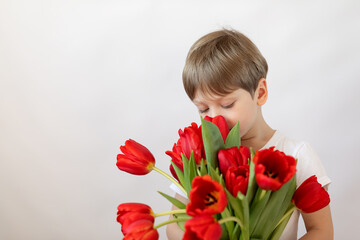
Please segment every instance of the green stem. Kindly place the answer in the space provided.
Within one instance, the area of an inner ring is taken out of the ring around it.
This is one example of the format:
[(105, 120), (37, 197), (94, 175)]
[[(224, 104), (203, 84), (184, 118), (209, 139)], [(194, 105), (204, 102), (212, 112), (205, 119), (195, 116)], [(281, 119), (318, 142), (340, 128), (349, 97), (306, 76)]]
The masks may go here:
[(182, 213), (186, 213), (186, 209), (178, 209), (176, 210), (168, 211), (154, 214), (154, 217), (156, 217), (168, 215)]
[(277, 224), (275, 228), (281, 224), (289, 215), (293, 213), (293, 212), (296, 208), (296, 206), (294, 206), (288, 210), (283, 216)]
[(154, 166), (153, 167), (152, 169), (156, 171), (164, 176), (175, 184), (176, 184), (176, 186), (184, 192), (187, 197), (187, 193), (186, 191), (176, 180), (160, 169)]
[(239, 224), (239, 225), (242, 229), (244, 226), (242, 222), (240, 221), (241, 220), (235, 217), (231, 216), (226, 218), (220, 220), (220, 221), (217, 222), (220, 224), (222, 224), (229, 221), (233, 221)]
[(243, 222), (239, 219), (233, 216), (232, 216), (222, 219), (219, 221), (217, 222), (220, 224), (230, 221), (234, 221), (235, 222), (239, 225), (241, 230), (241, 234), (240, 239), (243, 240), (249, 240), (250, 238), (249, 233), (249, 229), (244, 226)]
[(165, 225), (176, 222), (184, 222), (188, 220), (190, 218), (176, 218), (169, 220), (159, 224), (155, 226), (154, 225), (154, 229), (156, 229)]
[(265, 195), (267, 191), (263, 189), (261, 189), (259, 197), (258, 201), (259, 199), (259, 201), (262, 200)]

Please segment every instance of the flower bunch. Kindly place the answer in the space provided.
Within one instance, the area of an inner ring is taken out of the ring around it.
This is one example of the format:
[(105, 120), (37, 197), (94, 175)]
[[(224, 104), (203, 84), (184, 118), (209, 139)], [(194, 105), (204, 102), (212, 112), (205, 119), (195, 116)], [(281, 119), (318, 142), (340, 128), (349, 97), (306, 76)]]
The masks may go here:
[[(138, 203), (119, 204), (117, 221), (122, 225), (122, 231), (125, 239), (158, 239), (157, 228), (176, 221), (180, 228), (185, 231), (183, 239), (279, 239), (293, 211), (297, 208), (306, 213), (314, 212), (328, 205), (330, 201), (329, 195), (317, 181), (315, 176), (309, 177), (296, 191), (296, 159), (272, 147), (257, 151), (241, 146), (239, 125), (237, 124), (230, 131), (223, 116), (218, 116), (214, 118), (205, 117), (200, 127), (195, 123), (179, 131), (179, 140), (174, 145), (171, 151), (165, 153), (171, 157), (170, 171), (173, 178), (155, 167), (155, 159), (149, 150), (133, 140), (128, 140), (121, 148), (122, 154), (118, 155), (117, 165), (119, 169), (132, 174), (143, 175), (155, 170), (165, 176), (180, 188), (189, 199), (189, 204), (185, 204), (172, 197), (160, 192), (163, 196), (179, 209), (163, 213), (156, 214), (146, 205)], [(154, 219), (161, 215), (172, 214), (174, 218), (158, 225), (154, 226)]]

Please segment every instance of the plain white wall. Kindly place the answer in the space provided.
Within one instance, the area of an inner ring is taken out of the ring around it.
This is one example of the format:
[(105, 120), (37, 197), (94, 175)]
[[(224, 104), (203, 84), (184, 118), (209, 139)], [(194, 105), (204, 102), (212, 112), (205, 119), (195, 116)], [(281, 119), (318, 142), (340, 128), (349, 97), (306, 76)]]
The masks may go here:
[[(182, 87), (181, 74), (187, 52), (193, 42), (206, 33), (224, 27), (232, 27), (248, 35), (261, 50), (269, 65), (268, 83), (269, 87), (269, 99), (263, 110), (265, 118), (271, 126), (294, 138), (308, 141), (318, 152), (333, 182), (330, 187), (332, 212), (336, 239), (353, 239), (357, 237), (357, 224), (360, 214), (356, 205), (359, 198), (359, 131), (360, 47), (360, 5), (358, 0), (331, 1), (327, 0), (313, 1), (188, 1), (51, 0), (0, 0), (0, 239), (121, 239), (120, 225), (116, 221), (116, 206), (124, 202), (147, 202), (158, 212), (170, 209), (170, 204), (158, 194), (157, 189), (172, 195), (168, 181), (155, 172), (143, 177), (133, 176), (119, 171), (115, 165), (119, 147), (127, 138), (133, 138), (148, 147), (157, 158), (157, 166), (168, 172), (169, 158), (164, 152), (170, 149), (177, 138), (177, 130), (199, 120), (196, 110), (187, 97)], [(166, 239), (163, 228), (161, 239)]]

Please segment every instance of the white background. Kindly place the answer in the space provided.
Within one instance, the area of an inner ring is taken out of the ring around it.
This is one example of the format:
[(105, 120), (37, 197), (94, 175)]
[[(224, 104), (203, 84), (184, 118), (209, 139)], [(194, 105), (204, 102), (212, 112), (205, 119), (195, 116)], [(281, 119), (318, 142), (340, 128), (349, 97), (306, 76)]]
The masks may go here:
[[(182, 86), (181, 74), (187, 52), (193, 42), (206, 33), (225, 27), (231, 27), (245, 33), (259, 48), (269, 63), (268, 85), (270, 98), (262, 110), (270, 126), (294, 138), (308, 141), (318, 152), (329, 175), (333, 182), (330, 187), (332, 213), (336, 239), (356, 239), (360, 214), (358, 209), (359, 189), (359, 139), (360, 39), (360, 4), (359, 0), (283, 1), (172, 1), (69, 0), (0, 0), (0, 239), (121, 239), (120, 225), (115, 221), (117, 205), (124, 202), (146, 202), (157, 212), (170, 209), (170, 204), (158, 194), (157, 189), (172, 195), (168, 181), (155, 172), (143, 177), (133, 176), (119, 171), (115, 165), (119, 147), (130, 137), (150, 148), (157, 160), (157, 166), (168, 172), (169, 158), (164, 152), (170, 149), (177, 138), (177, 130), (199, 120), (196, 109), (186, 95)], [(166, 239), (163, 229), (161, 239)]]

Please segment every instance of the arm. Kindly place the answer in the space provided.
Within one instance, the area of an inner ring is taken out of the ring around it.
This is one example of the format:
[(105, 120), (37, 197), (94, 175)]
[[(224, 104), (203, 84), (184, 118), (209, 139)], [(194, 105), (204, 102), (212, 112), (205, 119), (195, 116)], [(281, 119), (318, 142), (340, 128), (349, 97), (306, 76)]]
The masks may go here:
[[(298, 160), (297, 164), (297, 168), (298, 172), (296, 173), (297, 183), (298, 186), (309, 177), (313, 175), (316, 175), (320, 184), (328, 191), (328, 188), (331, 181), (327, 176), (326, 172), (321, 161), (319, 157), (314, 150), (308, 143), (304, 143), (300, 149), (297, 155)], [(313, 239), (317, 240), (326, 239), (333, 239), (333, 226), (330, 209), (329, 205), (324, 208), (312, 213), (302, 213), (303, 218), (307, 232), (300, 240)]]
[[(169, 240), (181, 240), (184, 234), (184, 232), (178, 227), (177, 223), (170, 223), (172, 224), (168, 224), (166, 228), (166, 233)], [(189, 200), (176, 193), (175, 198), (180, 201), (186, 204), (190, 201)], [(176, 206), (172, 206), (172, 208), (173, 210), (178, 209)], [(172, 219), (173, 217), (171, 214), (169, 219)]]
[(332, 221), (330, 208), (329, 205), (313, 213), (302, 213), (302, 214), (307, 232), (301, 239), (302, 240), (314, 239), (319, 240), (327, 240), (332, 239), (334, 238), (333, 233), (333, 225)]

